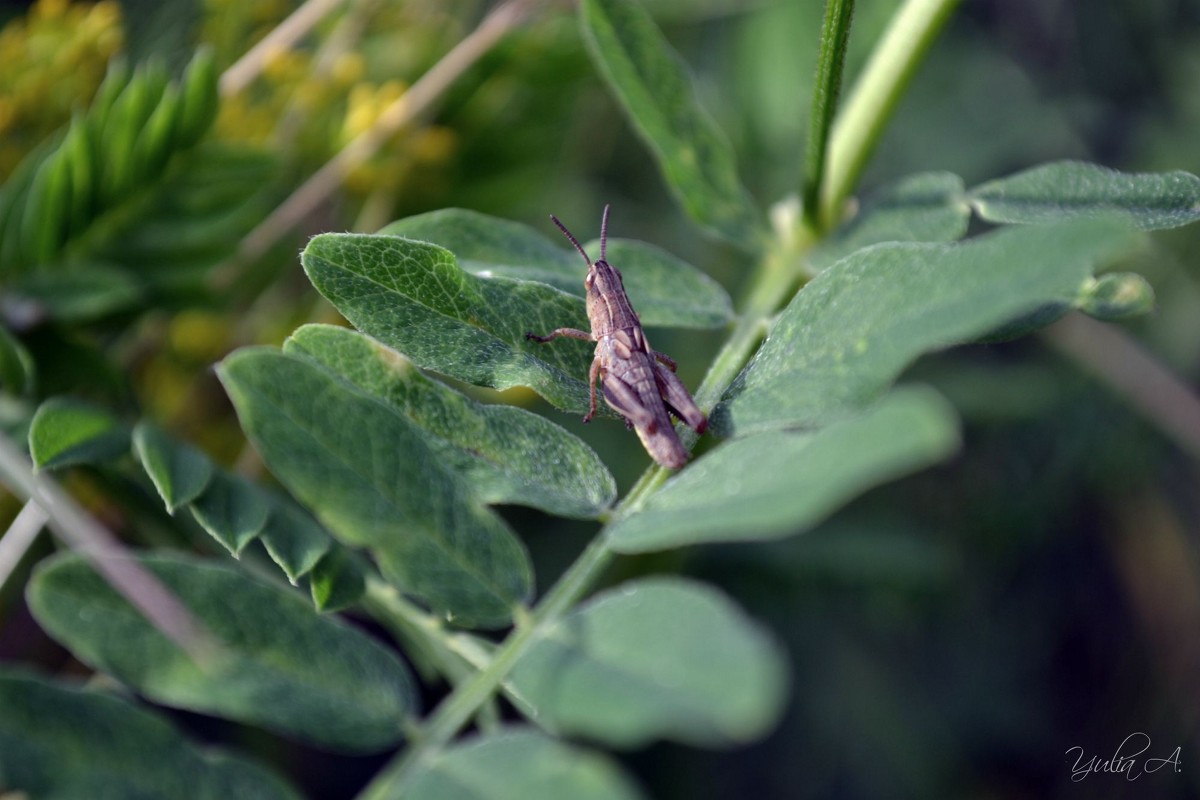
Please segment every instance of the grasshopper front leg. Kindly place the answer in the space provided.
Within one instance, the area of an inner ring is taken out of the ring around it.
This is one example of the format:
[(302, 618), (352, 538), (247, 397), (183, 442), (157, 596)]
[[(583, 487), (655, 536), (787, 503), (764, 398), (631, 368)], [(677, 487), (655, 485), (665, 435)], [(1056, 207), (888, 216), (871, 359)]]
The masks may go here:
[[(531, 332), (525, 334), (527, 340), (532, 340), (541, 343), (545, 343), (559, 337), (573, 338), (591, 342), (596, 340), (591, 333), (572, 328), (559, 328), (542, 337)], [(593, 360), (589, 372), (590, 400), (589, 410), (583, 419), (584, 424), (589, 423), (595, 415), (597, 409), (596, 386), (601, 374), (602, 365), (598, 354)]]
[(545, 343), (559, 337), (565, 337), (578, 339), (591, 342), (595, 340), (590, 332), (586, 332), (578, 329), (568, 328), (559, 328), (554, 330), (545, 336), (540, 336), (528, 331), (525, 335), (527, 340), (533, 340), (541, 343)]

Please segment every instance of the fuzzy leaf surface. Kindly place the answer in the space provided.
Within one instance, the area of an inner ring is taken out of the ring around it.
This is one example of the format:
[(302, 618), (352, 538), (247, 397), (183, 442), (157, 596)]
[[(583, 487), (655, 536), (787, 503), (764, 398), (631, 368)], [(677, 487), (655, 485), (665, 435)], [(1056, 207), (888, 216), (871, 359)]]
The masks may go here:
[(638, 747), (660, 737), (698, 745), (718, 746), (753, 740), (773, 726), (785, 704), (787, 668), (777, 644), (726, 597), (705, 584), (674, 578), (652, 578), (628, 582), (595, 597), (564, 617), (537, 640), (511, 673), (509, 685), (518, 704), (550, 730), (584, 735), (614, 746)]
[(239, 554), (266, 526), (270, 512), (270, 506), (261, 490), (251, 482), (239, 476), (217, 470), (213, 475), (207, 487), (190, 505), (194, 517), (203, 528), (234, 555)]
[(285, 352), (310, 357), (372, 395), (383, 400), (424, 431), (440, 462), (464, 478), (483, 502), (528, 505), (562, 516), (593, 519), (611, 505), (617, 493), (614, 479), (595, 453), (576, 437), (545, 418), (511, 406), (480, 404), (422, 374), (412, 363), (399, 354), (362, 335), (341, 327), (311, 325), (300, 328), (284, 345)]
[(331, 617), (321, 616), (297, 593), (263, 582), (237, 570), (190, 557), (157, 555), (139, 558), (143, 566), (159, 578), (215, 636), (221, 646), (206, 665), (200, 666), (158, 631), (80, 557), (68, 553), (42, 562), (30, 584), (27, 600), (41, 625), (85, 663), (112, 675), (156, 702), (261, 726), (329, 748), (349, 752), (373, 752), (400, 741), (402, 719), (414, 712), (415, 696), (409, 671), (395, 655), (364, 634)]
[(770, 431), (738, 438), (724, 443), (697, 459), (689, 468), (670, 479), (638, 512), (615, 523), (608, 531), (614, 550), (630, 553), (652, 551), (704, 542), (772, 539), (798, 533), (818, 523), (843, 504), (868, 489), (942, 460), (958, 447), (956, 416), (947, 403), (930, 390), (896, 390), (873, 408), (814, 431)]
[(357, 329), (408, 357), (417, 365), (471, 384), (503, 389), (528, 385), (560, 409), (582, 412), (588, 407), (587, 373), (594, 346), (582, 341), (564, 340), (545, 346), (526, 340), (526, 332), (544, 333), (559, 327), (590, 328), (580, 299), (542, 283), (501, 277), (482, 278), (462, 270), (450, 251), (433, 244), (392, 236), (325, 234), (312, 238), (301, 257), (311, 282)]
[(1036, 314), (1039, 321), (1049, 321), (1079, 302), (1097, 264), (1117, 254), (1130, 241), (1130, 233), (1109, 218), (1006, 229), (957, 244), (881, 244), (851, 254), (807, 283), (780, 315), (763, 346), (731, 386), (713, 415), (713, 426), (722, 432), (740, 435), (777, 427), (816, 426), (876, 400), (910, 363), (923, 353), (976, 339), (1016, 320)]
[(234, 797), (250, 800), (299, 800), (300, 795), (276, 776), (248, 761), (189, 742), (163, 717), (122, 698), (57, 683), (18, 670), (0, 669), (0, 787), (24, 797), (51, 798), (85, 797), (100, 800), (219, 800)]
[(54, 469), (72, 465), (91, 464), (112, 459), (128, 451), (129, 445), (129, 431), (109, 413), (84, 402), (65, 397), (56, 397), (43, 402), (33, 417), (29, 432), (29, 448), (35, 466), (40, 469)]
[(217, 369), (244, 428), (273, 473), (338, 538), (349, 545), (369, 547), (389, 580), (460, 625), (495, 626), (507, 623), (512, 610), (532, 592), (531, 567), (522, 544), (503, 521), (481, 503), (457, 474), (440, 462), (425, 433), (395, 409), (306, 358), (288, 355), (269, 348), (246, 348), (226, 358)]
[(308, 574), (324, 556), (333, 544), (331, 537), (309, 514), (286, 497), (272, 493), (268, 495), (270, 511), (267, 521), (260, 533), (259, 538), (273, 561), (282, 569), (293, 584), (301, 577)]
[[(453, 252), (464, 270), (480, 277), (498, 276), (542, 282), (583, 299), (585, 292), (583, 282), (588, 267), (578, 253), (557, 243), (529, 226), (453, 207), (399, 220), (379, 232), (435, 243)], [(625, 288), (644, 325), (665, 327), (708, 328), (724, 325), (732, 318), (732, 305), (728, 295), (720, 285), (694, 267), (655, 246), (632, 240), (609, 238), (607, 260), (621, 271)], [(601, 257), (598, 238), (583, 245), (592, 260)], [(613, 216), (609, 227), (619, 224), (619, 217)], [(559, 232), (550, 227), (552, 236)]]
[(441, 752), (413, 774), (404, 786), (390, 786), (381, 790), (379, 797), (409, 800), (445, 800), (449, 798), (485, 800), (638, 800), (643, 795), (610, 759), (602, 755), (569, 745), (529, 729), (509, 728), (483, 736), (472, 737)]
[(1181, 171), (1154, 173), (1124, 173), (1094, 164), (1075, 161), (1060, 161), (1042, 165), (980, 185), (969, 192), (969, 199), (982, 219), (1004, 223), (1040, 223), (1080, 217), (1121, 216), (1142, 230), (1174, 228), (1200, 220), (1200, 177)]
[(214, 465), (206, 455), (187, 444), (177, 441), (156, 425), (146, 422), (137, 424), (133, 432), (134, 451), (170, 513), (174, 513), (179, 507), (196, 499), (207, 488), (214, 472)]
[(812, 268), (823, 269), (850, 253), (871, 245), (886, 242), (951, 242), (962, 238), (967, 230), (972, 210), (964, 198), (965, 187), (957, 175), (945, 172), (930, 172), (908, 176), (885, 188), (867, 199), (858, 213), (813, 250), (808, 260)]
[(347, 608), (357, 603), (366, 591), (364, 568), (360, 563), (363, 559), (344, 546), (335, 543), (316, 563), (308, 576), (311, 596), (316, 609), (326, 612), (333, 612)]

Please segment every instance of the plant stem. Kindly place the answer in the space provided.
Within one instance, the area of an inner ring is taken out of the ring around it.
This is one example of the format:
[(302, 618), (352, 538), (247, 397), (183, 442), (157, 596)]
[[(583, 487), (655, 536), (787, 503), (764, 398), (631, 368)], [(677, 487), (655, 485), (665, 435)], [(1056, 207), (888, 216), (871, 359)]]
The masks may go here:
[(493, 696), (498, 686), (525, 651), (538, 632), (555, 621), (582, 596), (613, 558), (602, 535), (595, 538), (544, 598), (524, 623), (519, 623), (496, 652), (488, 665), (458, 687), (434, 712), (424, 729), (420, 740), (412, 744), (396, 759), (359, 795), (360, 800), (380, 800), (384, 798), (401, 796), (402, 785), (424, 761), (448, 742), (484, 702)]
[(822, 29), (806, 153), (803, 192), (803, 213), (810, 226), (817, 226), (819, 219), (818, 207), (821, 189), (825, 176), (827, 145), (840, 93), (844, 62), (854, 8), (854, 0), (827, 0)]
[(46, 474), (34, 472), (33, 466), (21, 451), (4, 436), (0, 436), (0, 481), (17, 497), (42, 510), (44, 519), (61, 540), (86, 559), (94, 570), (100, 575), (160, 632), (199, 664), (208, 664), (220, 651), (221, 645), (209, 629), (152, 573), (141, 565), (115, 536), (101, 526)]
[(819, 230), (829, 230), (841, 220), (843, 204), (855, 185), (883, 130), (921, 60), (959, 0), (908, 0), (896, 14), (857, 82), (833, 129), (819, 207)]
[[(457, 687), (430, 716), (421, 736), (376, 777), (359, 796), (359, 800), (377, 800), (401, 796), (403, 785), (427, 759), (452, 739), (481, 705), (494, 695), (501, 682), (538, 636), (557, 621), (589, 591), (615, 556), (602, 530), (524, 620), (518, 619), (516, 627), (495, 652), (488, 665)], [(801, 259), (814, 240), (808, 236), (798, 236), (788, 248), (769, 252), (760, 264), (734, 328), (694, 397), (703, 411), (710, 412), (751, 355), (768, 324), (769, 319), (788, 298), (801, 272)], [(639, 509), (670, 475), (670, 471), (656, 465), (649, 468), (616, 508), (611, 517), (614, 521)], [(690, 447), (696, 437), (689, 429), (685, 444)]]
[(14, 572), (27, 551), (33, 544), (48, 519), (48, 515), (34, 500), (28, 500), (11, 524), (7, 531), (0, 537), (0, 591), (9, 577)]
[[(869, 64), (845, 113), (839, 118), (828, 147), (828, 166), (813, 173), (827, 177), (816, 189), (821, 192), (820, 226), (809, 220), (778, 237), (758, 266), (734, 327), (694, 397), (699, 407), (709, 414), (755, 351), (773, 316), (794, 291), (804, 272), (803, 258), (822, 232), (836, 222), (839, 208), (850, 191), (910, 75), (957, 0), (908, 0), (895, 19), (875, 57)], [(535, 608), (498, 647), (488, 665), (463, 683), (430, 715), (422, 736), (380, 773), (359, 796), (361, 800), (377, 800), (401, 796), (404, 785), (424, 763), (454, 737), (479, 706), (493, 696), (503, 679), (535, 640), (586, 594), (615, 556), (602, 530)], [(670, 471), (656, 465), (647, 470), (611, 514), (612, 522), (639, 510), (668, 478)], [(830, 0), (840, 10), (828, 48), (829, 68), (826, 89), (838, 78), (852, 0)], [(821, 101), (821, 115), (831, 115), (837, 88)], [(695, 443), (696, 435), (686, 428), (680, 432), (687, 447)]]

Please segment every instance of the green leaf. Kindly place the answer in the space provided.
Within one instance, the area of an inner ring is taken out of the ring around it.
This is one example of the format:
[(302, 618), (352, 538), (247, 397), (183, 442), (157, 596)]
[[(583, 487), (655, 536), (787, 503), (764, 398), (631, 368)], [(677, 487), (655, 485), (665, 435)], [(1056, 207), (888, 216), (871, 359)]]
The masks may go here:
[(394, 222), (379, 231), (380, 235), (395, 235), (438, 245), (454, 253), (461, 267), (472, 274), (499, 275), (506, 277), (539, 281), (582, 296), (582, 283), (586, 270), (578, 254), (558, 244), (527, 225), (460, 208), (448, 208), (408, 217)]
[(129, 450), (129, 431), (107, 412), (72, 398), (59, 397), (47, 400), (39, 407), (32, 420), (29, 435), (30, 452), (35, 466), (40, 469), (54, 469), (72, 465), (89, 464), (110, 460)]
[(293, 584), (311, 571), (333, 545), (331, 537), (309, 514), (285, 497), (269, 494), (270, 512), (266, 523), (259, 536), (270, 557), (280, 566)]
[(591, 599), (540, 635), (512, 671), (509, 685), (518, 704), (539, 724), (564, 733), (586, 735), (613, 746), (638, 747), (658, 738), (719, 747), (756, 738), (772, 727), (785, 707), (787, 669), (779, 647), (726, 597), (706, 585), (677, 578), (653, 578), (629, 582)]
[(89, 798), (93, 800), (212, 800), (237, 797), (249, 800), (299, 799), (301, 795), (274, 775), (248, 761), (192, 744), (161, 716), (118, 697), (80, 689), (42, 679), (22, 671), (4, 669), (0, 671), (0, 787), (7, 795), (34, 798)]
[(670, 47), (648, 14), (632, 0), (583, 0), (580, 17), (583, 35), (594, 63), (657, 160), (666, 181), (683, 208), (705, 228), (748, 249), (759, 249), (764, 239), (763, 228), (752, 199), (738, 179), (734, 152), (712, 119), (700, 108), (684, 64)]
[(1135, 273), (1111, 273), (1100, 277), (1086, 287), (1078, 303), (1078, 307), (1086, 314), (1101, 320), (1119, 320), (1148, 313), (1153, 309), (1155, 301), (1154, 290), (1144, 277)]
[(1097, 263), (1113, 256), (1129, 241), (1129, 233), (1109, 220), (1081, 220), (1057, 225), (1011, 228), (956, 244), (882, 244), (852, 254), (807, 283), (782, 313), (759, 352), (733, 384), (713, 415), (714, 429), (741, 434), (783, 426), (817, 425), (874, 401), (914, 359), (925, 352), (976, 339), (1013, 320), (1043, 309), (1047, 318), (1059, 315), (1074, 304)]
[(121, 680), (155, 702), (257, 725), (339, 751), (372, 753), (399, 742), (403, 720), (415, 711), (415, 695), (409, 671), (398, 658), (371, 638), (332, 617), (320, 615), (297, 593), (263, 582), (235, 569), (183, 556), (144, 556), (138, 560), (164, 583), (215, 636), (222, 647), (201, 666), (173, 644), (75, 554), (64, 554), (41, 563), (30, 583), (27, 601), (40, 624), (82, 661)]
[(435, 245), (391, 236), (324, 234), (311, 239), (301, 258), (311, 282), (358, 329), (408, 357), (421, 366), (469, 383), (502, 389), (529, 385), (557, 407), (582, 413), (588, 406), (588, 388), (585, 380), (594, 348), (587, 342), (566, 340), (547, 347), (525, 339), (527, 331), (542, 333), (560, 327), (588, 328), (588, 320), (579, 299), (542, 284), (497, 277), (485, 280), (462, 271), (451, 252)]
[(300, 500), (313, 511), (329, 531), (348, 544), (369, 547), (389, 580), (462, 625), (496, 626), (507, 624), (515, 607), (532, 593), (532, 572), (524, 549), (504, 522), (480, 502), (426, 441), (425, 434), (399, 412), (310, 361), (266, 348), (248, 348), (229, 356), (217, 370), (234, 404), (243, 427), (274, 474)]
[(366, 585), (363, 568), (355, 554), (347, 548), (339, 544), (334, 544), (316, 564), (309, 574), (310, 591), (313, 602), (318, 610), (326, 612), (333, 612), (355, 605), (366, 591)]
[(420, 373), (406, 358), (366, 337), (345, 328), (309, 325), (297, 330), (285, 344), (284, 352), (307, 356), (328, 367), (364, 391), (387, 402), (426, 434), (438, 461), (463, 477), (480, 499), (489, 504), (512, 503), (537, 507), (557, 515), (581, 518), (594, 518), (610, 506), (616, 495), (615, 480), (592, 450), (576, 437), (542, 417), (511, 406), (479, 404)]
[(134, 451), (165, 504), (167, 511), (173, 514), (179, 507), (196, 499), (210, 483), (214, 469), (212, 462), (206, 455), (187, 444), (177, 441), (156, 425), (148, 422), (141, 422), (134, 428), (133, 437)]
[(201, 526), (235, 556), (262, 531), (267, 522), (270, 508), (260, 489), (248, 480), (223, 471), (215, 471), (206, 489), (190, 506), (194, 517)]
[[(387, 226), (379, 232), (434, 243), (453, 252), (463, 270), (483, 278), (498, 276), (545, 283), (583, 299), (585, 292), (583, 283), (587, 270), (582, 258), (572, 249), (560, 246), (528, 226), (462, 209), (444, 209), (403, 219)], [(721, 286), (689, 264), (654, 246), (631, 240), (611, 239), (608, 244), (608, 261), (620, 268), (627, 293), (645, 326), (707, 328), (723, 326), (732, 318), (732, 303)], [(591, 258), (599, 258), (599, 240), (583, 245)]]
[(951, 242), (962, 238), (966, 234), (971, 212), (964, 198), (964, 188), (961, 178), (948, 172), (931, 172), (911, 175), (885, 188), (867, 200), (857, 215), (840, 227), (809, 254), (808, 263), (815, 269), (824, 269), (842, 257), (870, 245), (886, 242)]
[(1094, 164), (1074, 161), (1061, 161), (1046, 164), (976, 187), (969, 192), (968, 199), (982, 218), (989, 221), (1007, 223), (1034, 223), (1081, 217), (1123, 217), (1138, 228), (1150, 230), (1178, 227), (1200, 220), (1200, 178), (1187, 172), (1177, 171), (1158, 173), (1123, 173)]
[(499, 732), (468, 739), (439, 753), (421, 766), (403, 786), (388, 786), (381, 789), (379, 797), (409, 800), (553, 800), (637, 800), (642, 796), (633, 783), (605, 756), (568, 745), (531, 730), (509, 727)]
[(57, 321), (75, 323), (88, 321), (136, 306), (144, 297), (144, 287), (139, 279), (127, 271), (109, 264), (91, 263), (82, 265), (73, 265), (68, 269), (43, 268), (23, 276), (5, 289), (12, 302), (28, 304), (39, 312)]
[[(607, 248), (608, 261), (619, 268), (628, 295), (644, 326), (713, 328), (725, 325), (733, 318), (732, 302), (722, 287), (698, 270), (664, 250), (649, 244), (627, 239), (610, 239)], [(585, 245), (589, 253), (599, 253), (599, 241), (595, 240)]]
[(32, 393), (36, 385), (36, 367), (28, 351), (6, 327), (0, 324), (0, 388), (12, 395), (27, 395)]
[(846, 502), (866, 490), (939, 461), (953, 453), (958, 444), (956, 417), (948, 404), (930, 390), (897, 390), (875, 407), (815, 431), (769, 431), (729, 441), (700, 457), (686, 470), (673, 477), (634, 514), (615, 523), (608, 532), (614, 550), (630, 553), (659, 550), (702, 542), (771, 539), (798, 533), (816, 524)]

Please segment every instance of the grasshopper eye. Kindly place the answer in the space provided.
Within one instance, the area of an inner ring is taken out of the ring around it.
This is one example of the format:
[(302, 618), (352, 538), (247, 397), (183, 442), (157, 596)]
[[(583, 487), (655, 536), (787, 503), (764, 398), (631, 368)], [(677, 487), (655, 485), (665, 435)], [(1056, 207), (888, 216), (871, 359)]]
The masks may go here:
[(591, 289), (593, 285), (595, 276), (595, 272), (590, 269), (585, 278), (584, 284), (586, 289)]

